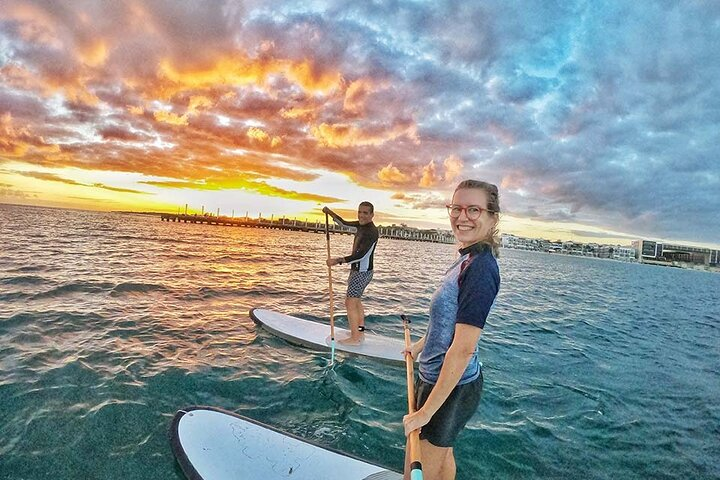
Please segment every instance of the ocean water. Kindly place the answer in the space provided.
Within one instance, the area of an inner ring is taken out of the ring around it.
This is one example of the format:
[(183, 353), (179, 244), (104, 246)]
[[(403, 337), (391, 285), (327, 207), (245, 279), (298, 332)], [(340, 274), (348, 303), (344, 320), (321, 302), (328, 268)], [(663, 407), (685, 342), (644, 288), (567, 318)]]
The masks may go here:
[[(182, 479), (166, 438), (171, 418), (178, 409), (197, 404), (223, 407), (317, 442), (400, 470), (404, 444), (401, 422), (406, 406), (405, 368), (383, 365), (364, 358), (339, 356), (333, 369), (328, 367), (328, 354), (293, 346), (256, 327), (247, 314), (251, 307), (263, 307), (327, 322), (329, 318), (325, 236), (316, 234), (160, 222), (157, 216), (92, 212), (0, 205), (0, 479)], [(503, 249), (499, 260), (503, 285), (480, 342), (486, 384), (480, 408), (456, 444), (458, 479), (505, 478), (631, 479), (720, 478), (720, 318), (718, 312), (720, 274)], [(429, 298), (456, 254), (455, 246), (380, 239), (376, 255), (376, 273), (365, 300), (368, 328), (381, 334), (403, 336), (399, 313), (411, 315), (415, 337), (425, 329)], [(345, 325), (342, 301), (347, 270), (334, 268), (339, 325)], [(351, 249), (351, 236), (332, 236), (332, 251), (340, 255)]]

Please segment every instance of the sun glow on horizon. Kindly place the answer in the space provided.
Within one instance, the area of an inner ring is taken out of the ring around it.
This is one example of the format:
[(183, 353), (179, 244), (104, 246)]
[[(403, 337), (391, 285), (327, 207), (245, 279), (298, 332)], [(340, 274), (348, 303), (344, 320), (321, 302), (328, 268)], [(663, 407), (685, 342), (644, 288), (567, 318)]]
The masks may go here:
[[(395, 21), (403, 6), (370, 4), (348, 16), (321, 4), (251, 2), (239, 9), (222, 3), (136, 2), (110, 9), (94, 0), (62, 6), (21, 1), (0, 8), (0, 202), (110, 210), (199, 212), (317, 218), (323, 205), (352, 213), (363, 199), (375, 203), (378, 221), (428, 228), (449, 228), (443, 207), (458, 181), (475, 177), (499, 185), (505, 210), (502, 231), (535, 238), (627, 243), (638, 235), (715, 243), (720, 231), (712, 221), (719, 205), (713, 104), (698, 83), (717, 89), (714, 35), (693, 36), (682, 32), (713, 32), (711, 11), (703, 2), (682, 2), (667, 19), (668, 10), (639, 3), (578, 22), (575, 10), (470, 4), (452, 19), (456, 36), (446, 36), (447, 17), (427, 2), (414, 5), (423, 22)], [(663, 71), (658, 74), (647, 64), (647, 32), (659, 32), (652, 51)], [(578, 30), (606, 32), (619, 42), (596, 42), (593, 35), (577, 35)], [(606, 58), (618, 59), (615, 68), (600, 72), (596, 64)], [(683, 208), (668, 208), (656, 199), (659, 191), (667, 201)], [(692, 68), (693, 76), (663, 75)], [(539, 25), (531, 30), (513, 28), (525, 24)], [(623, 22), (627, 12), (639, 21)], [(103, 22), (90, 21), (102, 11)], [(672, 21), (673, 29), (658, 29)]]

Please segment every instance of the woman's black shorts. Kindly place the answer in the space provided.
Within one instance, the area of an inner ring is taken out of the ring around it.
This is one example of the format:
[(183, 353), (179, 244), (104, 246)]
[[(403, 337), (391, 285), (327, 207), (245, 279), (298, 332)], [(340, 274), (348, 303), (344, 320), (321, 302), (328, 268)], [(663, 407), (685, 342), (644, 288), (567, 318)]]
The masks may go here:
[[(481, 396), (483, 384), (483, 376), (481, 371), (479, 377), (470, 383), (456, 386), (440, 408), (431, 419), (429, 423), (422, 427), (420, 433), (420, 439), (428, 440), (433, 445), (439, 447), (452, 447), (459, 433), (477, 410)], [(421, 408), (427, 399), (434, 386), (419, 379), (416, 381), (415, 393), (417, 409)]]

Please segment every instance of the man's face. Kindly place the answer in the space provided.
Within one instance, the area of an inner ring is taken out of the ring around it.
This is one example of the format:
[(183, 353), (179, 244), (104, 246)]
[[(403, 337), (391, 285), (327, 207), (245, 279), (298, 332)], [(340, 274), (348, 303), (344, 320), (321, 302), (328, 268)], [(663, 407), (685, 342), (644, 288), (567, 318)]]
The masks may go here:
[(364, 225), (369, 223), (372, 221), (374, 214), (371, 210), (371, 208), (363, 205), (358, 208), (358, 220), (361, 225)]

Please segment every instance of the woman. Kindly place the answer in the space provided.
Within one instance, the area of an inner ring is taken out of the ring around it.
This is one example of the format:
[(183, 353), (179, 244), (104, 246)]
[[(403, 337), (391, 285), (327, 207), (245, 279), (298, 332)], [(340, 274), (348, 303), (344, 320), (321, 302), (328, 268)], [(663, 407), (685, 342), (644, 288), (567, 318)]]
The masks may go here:
[[(453, 232), (460, 245), (460, 258), (449, 268), (442, 283), (432, 297), (430, 308), (430, 317), (426, 334), (405, 352), (419, 361), (419, 378), (416, 384), (416, 412), (406, 415), (403, 420), (406, 435), (419, 427), (424, 478), (448, 480), (454, 479), (456, 470), (453, 447), (456, 437), (477, 409), (482, 391), (483, 379), (477, 345), (491, 307), (499, 289), (500, 277), (496, 259), (499, 247), (498, 226), (500, 208), (497, 186), (476, 180), (465, 180), (456, 187), (451, 204), (447, 206)], [(406, 448), (405, 479), (409, 478), (409, 460)]]

